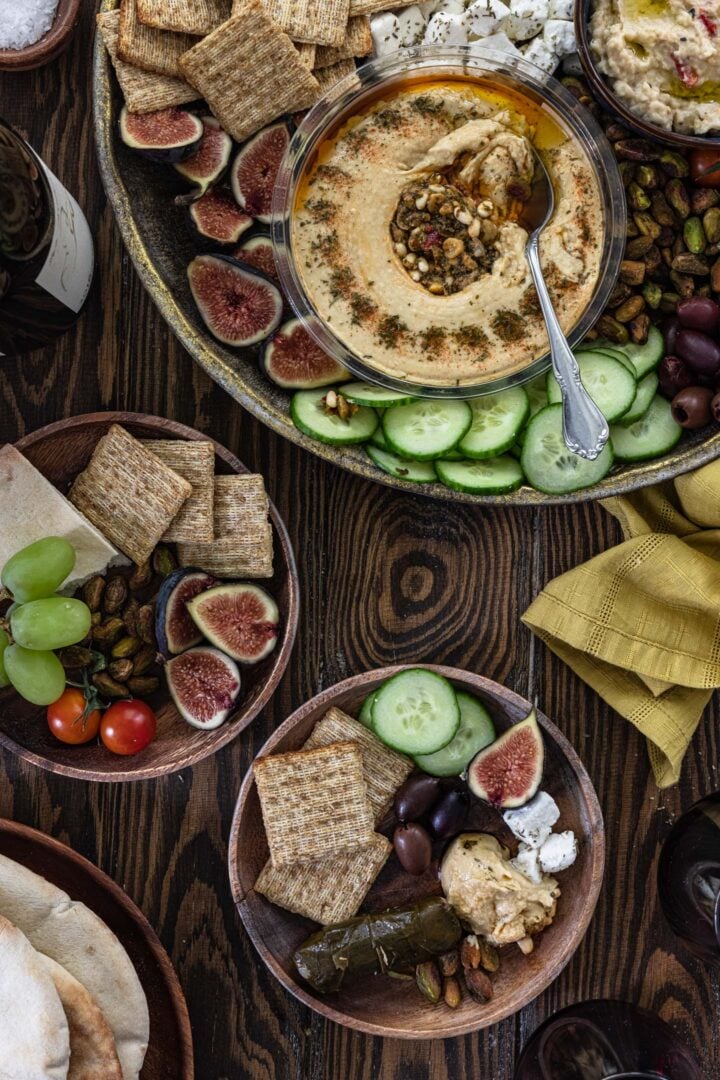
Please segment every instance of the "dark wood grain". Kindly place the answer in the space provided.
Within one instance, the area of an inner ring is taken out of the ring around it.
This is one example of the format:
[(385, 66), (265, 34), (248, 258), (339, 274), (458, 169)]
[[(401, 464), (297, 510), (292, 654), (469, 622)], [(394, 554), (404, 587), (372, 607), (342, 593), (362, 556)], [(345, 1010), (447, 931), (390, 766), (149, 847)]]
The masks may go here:
[[(681, 949), (661, 919), (653, 878), (660, 845), (674, 819), (697, 798), (720, 787), (717, 697), (700, 727), (677, 788), (659, 794), (651, 779), (644, 742), (523, 628), (518, 618), (545, 581), (619, 540), (613, 521), (595, 504), (546, 511), (482, 511), (397, 493), (356, 479), (283, 442), (248, 416), (198, 370), (171, 337), (137, 283), (105, 203), (93, 157), (90, 103), (92, 0), (85, 0), (82, 26), (68, 53), (53, 66), (23, 75), (0, 75), (0, 113), (22, 129), (86, 209), (96, 238), (100, 272), (80, 326), (57, 346), (17, 364), (0, 359), (0, 437), (13, 440), (47, 422), (76, 413), (113, 408), (161, 414), (206, 431), (267, 478), (269, 492), (290, 529), (301, 578), (301, 621), (294, 657), (271, 705), (234, 744), (190, 771), (136, 785), (94, 785), (51, 776), (4, 754), (0, 771), (0, 814), (40, 828), (74, 846), (112, 876), (142, 908), (174, 960), (191, 1010), (198, 1080), (511, 1080), (516, 1051), (537, 1024), (556, 1008), (590, 996), (613, 995), (654, 1008), (690, 1041), (709, 1079), (720, 1079), (720, 985), (716, 974)], [(252, 757), (275, 727), (312, 694), (368, 667), (410, 660), (445, 663), (483, 673), (537, 702), (577, 749), (598, 791), (606, 822), (607, 870), (597, 912), (582, 945), (558, 980), (518, 1016), (482, 1033), (453, 1040), (412, 1044), (361, 1036), (324, 1021), (290, 997), (259, 961), (234, 909), (226, 872), (227, 842), (235, 799)]]

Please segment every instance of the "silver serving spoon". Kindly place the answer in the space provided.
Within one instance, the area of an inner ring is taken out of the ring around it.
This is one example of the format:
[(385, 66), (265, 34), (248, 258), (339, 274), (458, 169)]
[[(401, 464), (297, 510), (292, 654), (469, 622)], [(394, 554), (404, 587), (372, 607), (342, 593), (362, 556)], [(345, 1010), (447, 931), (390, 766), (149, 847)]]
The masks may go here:
[(554, 193), (551, 181), (543, 162), (533, 148), (535, 164), (531, 198), (525, 205), (519, 222), (530, 232), (525, 251), (547, 330), (554, 373), (561, 389), (563, 409), (563, 436), (568, 449), (585, 459), (594, 460), (601, 453), (609, 438), (609, 427), (607, 421), (582, 384), (578, 365), (562, 330), (545, 282), (540, 262), (539, 241), (541, 233), (552, 217), (554, 210)]

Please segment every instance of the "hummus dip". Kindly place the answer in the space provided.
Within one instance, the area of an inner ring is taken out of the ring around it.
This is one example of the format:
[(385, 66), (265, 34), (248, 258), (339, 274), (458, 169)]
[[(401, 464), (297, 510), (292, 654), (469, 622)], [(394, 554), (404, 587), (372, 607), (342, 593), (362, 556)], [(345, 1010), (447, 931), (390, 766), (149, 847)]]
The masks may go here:
[[(548, 350), (547, 336), (524, 253), (528, 233), (518, 221), (530, 193), (534, 169), (532, 146), (535, 129), (521, 112), (499, 97), (464, 88), (462, 80), (399, 90), (353, 118), (319, 149), (314, 164), (298, 186), (291, 237), (295, 263), (304, 289), (316, 313), (353, 354), (380, 372), (424, 385), (450, 386), (481, 383), (522, 370)], [(601, 200), (592, 167), (578, 143), (544, 112), (545, 137), (540, 151), (553, 180), (557, 210), (541, 239), (542, 264), (563, 329), (569, 333), (588, 306), (598, 280), (604, 233)]]
[(720, 129), (720, 7), (718, 0), (709, 0), (701, 6), (686, 0), (597, 0), (590, 22), (591, 50), (600, 71), (609, 77), (614, 93), (636, 114), (661, 127), (691, 134), (703, 134)]
[(544, 876), (540, 884), (536, 884), (510, 864), (510, 854), (492, 835), (483, 833), (468, 833), (459, 835), (448, 849), (441, 866), (441, 882), (446, 898), (462, 921), (471, 927), (473, 931), (497, 947), (517, 942), (537, 934), (553, 922), (560, 890), (557, 881), (549, 876)]

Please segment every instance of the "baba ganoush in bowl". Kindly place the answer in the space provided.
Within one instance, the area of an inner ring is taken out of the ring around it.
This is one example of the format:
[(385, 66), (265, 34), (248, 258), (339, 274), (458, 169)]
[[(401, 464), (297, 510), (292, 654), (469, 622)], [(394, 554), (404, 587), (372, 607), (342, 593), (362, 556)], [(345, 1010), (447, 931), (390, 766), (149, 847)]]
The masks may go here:
[(474, 47), (453, 49), (421, 48), (366, 65), (341, 83), (310, 111), (296, 132), (279, 173), (273, 205), (273, 237), (279, 276), (294, 308), (318, 344), (358, 376), (392, 389), (412, 388), (415, 395), (472, 397), (528, 380), (549, 367), (547, 335), (525, 255), (527, 231), (520, 222), (532, 192), (536, 151), (550, 173), (555, 193), (555, 212), (540, 241), (543, 266), (560, 321), (572, 345), (580, 340), (602, 311), (618, 275), (625, 232), (625, 205), (618, 169), (601, 129), (562, 86), (533, 65)]

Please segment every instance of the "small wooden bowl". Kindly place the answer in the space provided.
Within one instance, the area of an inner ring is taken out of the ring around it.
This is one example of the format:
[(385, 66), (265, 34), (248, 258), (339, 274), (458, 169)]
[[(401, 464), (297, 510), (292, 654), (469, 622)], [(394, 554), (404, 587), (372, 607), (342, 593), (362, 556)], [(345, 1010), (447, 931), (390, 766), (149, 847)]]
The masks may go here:
[(150, 1041), (139, 1080), (194, 1080), (193, 1046), (190, 1021), (184, 995), (171, 961), (154, 931), (142, 912), (116, 883), (93, 864), (61, 842), (25, 825), (0, 818), (0, 854), (19, 863), (68, 893), (71, 899), (82, 902), (99, 916), (120, 940), (134, 965), (147, 998), (150, 1017)]
[[(55, 773), (86, 780), (114, 782), (158, 777), (194, 765), (232, 741), (264, 708), (277, 687), (288, 663), (297, 630), (299, 586), (294, 556), (287, 531), (273, 504), (270, 509), (275, 549), (275, 575), (262, 583), (278, 602), (282, 623), (277, 648), (263, 663), (242, 669), (243, 689), (239, 706), (222, 726), (212, 731), (195, 730), (179, 716), (165, 687), (158, 691), (151, 701), (158, 718), (158, 736), (146, 750), (132, 757), (116, 756), (99, 743), (73, 747), (57, 741), (48, 729), (44, 709), (30, 705), (9, 689), (0, 692), (0, 744), (23, 759)], [(135, 436), (144, 439), (163, 438), (214, 441), (217, 472), (246, 474), (249, 470), (231, 453), (203, 433), (160, 417), (120, 412), (83, 415), (44, 427), (20, 440), (16, 446), (46, 478), (65, 494), (75, 476), (85, 467), (99, 439), (116, 422)]]
[[(0, 71), (27, 71), (43, 66), (58, 57), (68, 47), (81, 12), (82, 0), (59, 0), (55, 19), (49, 31), (37, 42), (23, 49), (0, 49)], [(17, 0), (21, 5), (26, 0)]]
[[(491, 1002), (481, 1006), (466, 995), (456, 1011), (424, 1002), (414, 983), (376, 976), (347, 981), (339, 993), (321, 997), (299, 980), (292, 961), (293, 952), (318, 925), (268, 902), (253, 886), (269, 855), (256, 786), (250, 769), (240, 790), (229, 842), (229, 869), (232, 894), (244, 926), (263, 960), (288, 991), (322, 1016), (367, 1034), (410, 1039), (446, 1038), (462, 1035), (499, 1023), (532, 1001), (558, 976), (580, 944), (595, 909), (604, 870), (604, 828), (600, 807), (592, 783), (573, 748), (551, 721), (539, 713), (545, 739), (545, 771), (542, 787), (555, 797), (562, 813), (558, 827), (575, 831), (581, 850), (575, 866), (560, 875), (561, 895), (556, 920), (539, 938), (534, 952), (527, 958), (514, 946), (502, 949), (500, 970), (493, 978), (495, 994)], [(394, 674), (414, 665), (401, 665), (369, 672), (346, 680), (312, 698), (279, 727), (261, 749), (258, 756), (299, 749), (331, 705), (356, 716), (364, 698)], [(474, 674), (443, 666), (421, 665), (448, 678), (456, 686), (478, 696), (487, 706), (500, 732), (527, 715), (531, 707), (525, 699), (494, 682)], [(364, 908), (377, 911), (407, 903), (440, 889), (436, 880), (408, 878), (393, 855), (367, 896)], [(504, 842), (512, 839), (500, 816), (489, 808), (478, 807), (467, 828), (494, 832)]]

